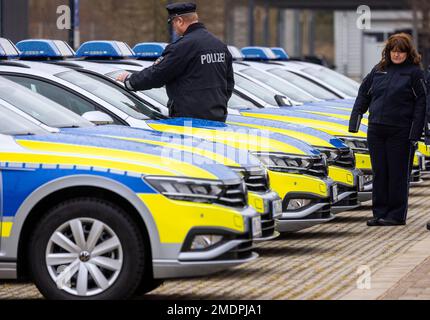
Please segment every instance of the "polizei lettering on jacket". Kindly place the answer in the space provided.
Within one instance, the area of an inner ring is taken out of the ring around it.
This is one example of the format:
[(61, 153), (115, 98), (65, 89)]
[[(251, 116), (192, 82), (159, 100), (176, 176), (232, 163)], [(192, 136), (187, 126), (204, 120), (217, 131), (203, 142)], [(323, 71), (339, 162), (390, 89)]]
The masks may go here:
[(205, 54), (201, 55), (201, 63), (202, 65), (206, 64), (217, 63), (223, 63), (226, 61), (226, 57), (225, 53), (207, 53), (209, 54)]

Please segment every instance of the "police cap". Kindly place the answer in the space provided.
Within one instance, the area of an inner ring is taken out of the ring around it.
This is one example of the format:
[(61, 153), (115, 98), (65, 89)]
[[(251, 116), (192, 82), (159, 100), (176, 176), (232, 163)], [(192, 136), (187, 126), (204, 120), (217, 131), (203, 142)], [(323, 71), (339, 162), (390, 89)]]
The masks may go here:
[(197, 8), (196, 4), (189, 2), (185, 3), (175, 3), (167, 5), (166, 8), (168, 12), (168, 23), (171, 23), (174, 18), (185, 14), (196, 12), (196, 8)]

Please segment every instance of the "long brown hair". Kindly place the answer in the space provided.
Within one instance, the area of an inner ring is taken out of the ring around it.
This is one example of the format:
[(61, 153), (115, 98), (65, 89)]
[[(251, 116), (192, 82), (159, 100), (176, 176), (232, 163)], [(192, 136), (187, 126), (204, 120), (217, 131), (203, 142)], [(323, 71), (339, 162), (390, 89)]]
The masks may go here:
[(385, 46), (382, 52), (382, 60), (378, 63), (377, 68), (379, 70), (385, 70), (388, 66), (392, 64), (390, 53), (393, 50), (401, 52), (407, 52), (407, 58), (406, 60), (415, 65), (420, 65), (421, 61), (421, 55), (417, 51), (413, 43), (412, 38), (409, 34), (403, 33), (399, 33), (390, 36), (387, 41)]

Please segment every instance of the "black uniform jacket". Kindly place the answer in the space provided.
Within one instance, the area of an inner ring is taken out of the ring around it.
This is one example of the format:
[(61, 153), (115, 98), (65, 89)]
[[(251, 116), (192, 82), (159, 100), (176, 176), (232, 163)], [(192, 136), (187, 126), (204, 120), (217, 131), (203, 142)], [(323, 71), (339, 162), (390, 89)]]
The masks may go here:
[(188, 117), (205, 119), (217, 121), (225, 121), (227, 114), (227, 104), (232, 94), (234, 87), (234, 80), (232, 64), (232, 57), (226, 45), (210, 33), (202, 23), (196, 23), (189, 26), (184, 35), (175, 42), (167, 46), (162, 55), (152, 66), (130, 76), (126, 82), (127, 87), (135, 91), (161, 87), (165, 85), (169, 99), (169, 112), (172, 117)]
[(421, 138), (423, 131), (426, 116), (427, 108), (427, 91), (424, 73), (419, 66), (407, 61), (399, 65), (391, 64), (384, 70), (379, 70), (375, 67), (364, 79), (360, 87), (359, 92), (352, 111), (349, 126), (349, 132), (358, 132), (362, 115), (369, 110), (369, 124), (378, 124), (410, 128), (409, 139), (416, 141)]

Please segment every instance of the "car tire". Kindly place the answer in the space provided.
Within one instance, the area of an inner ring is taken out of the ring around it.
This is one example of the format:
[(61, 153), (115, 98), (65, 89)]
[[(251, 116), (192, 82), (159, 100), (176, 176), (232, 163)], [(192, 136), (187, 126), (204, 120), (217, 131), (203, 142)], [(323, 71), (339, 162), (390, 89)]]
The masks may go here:
[[(76, 198), (62, 203), (49, 210), (41, 219), (32, 233), (29, 249), (29, 259), (32, 278), (42, 295), (49, 299), (69, 299), (86, 300), (125, 299), (132, 296), (143, 278), (146, 270), (150, 268), (146, 265), (145, 257), (150, 247), (149, 243), (144, 243), (144, 238), (132, 218), (121, 208), (107, 201), (94, 198)], [(66, 261), (61, 260), (61, 254), (68, 256)], [(74, 246), (66, 240), (74, 242)]]

